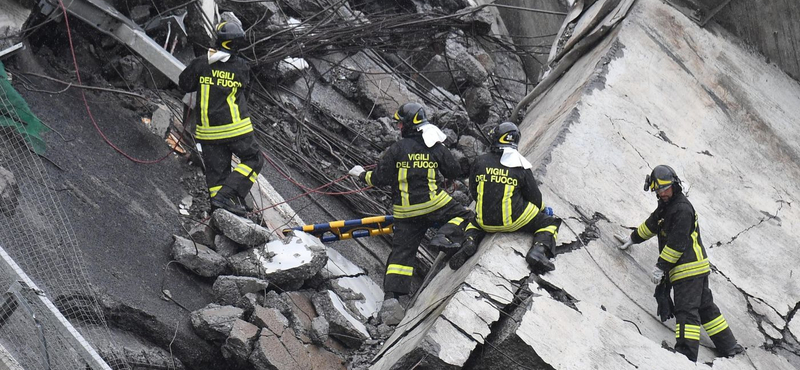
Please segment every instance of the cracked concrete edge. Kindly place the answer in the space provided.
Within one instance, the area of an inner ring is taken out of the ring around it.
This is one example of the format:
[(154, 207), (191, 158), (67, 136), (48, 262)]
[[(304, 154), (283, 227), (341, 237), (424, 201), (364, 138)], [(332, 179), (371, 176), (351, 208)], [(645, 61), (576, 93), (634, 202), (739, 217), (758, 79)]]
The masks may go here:
[(24, 370), (24, 369), (5, 348), (0, 343), (0, 370)]

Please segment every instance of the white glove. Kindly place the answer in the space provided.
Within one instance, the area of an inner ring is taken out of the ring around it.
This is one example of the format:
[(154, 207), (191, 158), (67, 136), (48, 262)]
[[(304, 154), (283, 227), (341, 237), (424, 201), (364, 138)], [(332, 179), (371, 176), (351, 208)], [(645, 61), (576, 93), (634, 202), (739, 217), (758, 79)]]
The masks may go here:
[(362, 166), (358, 165), (355, 166), (349, 170), (348, 174), (355, 177), (359, 177), (361, 174), (365, 172), (365, 170)]
[(619, 250), (627, 250), (633, 243), (633, 242), (629, 235), (627, 239), (623, 244), (617, 246)]
[(664, 271), (657, 267), (652, 271), (652, 274), (651, 279), (654, 284), (659, 284), (663, 278), (665, 274)]

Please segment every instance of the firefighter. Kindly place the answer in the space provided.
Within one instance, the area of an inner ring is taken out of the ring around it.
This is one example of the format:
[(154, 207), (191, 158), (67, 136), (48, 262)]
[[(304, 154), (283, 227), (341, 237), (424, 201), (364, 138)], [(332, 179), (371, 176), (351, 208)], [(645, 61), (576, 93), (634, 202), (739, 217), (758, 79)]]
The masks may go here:
[(415, 259), (418, 248), (428, 229), (438, 225), (444, 228), (463, 229), (471, 213), (467, 208), (452, 199), (450, 195), (440, 188), (437, 182), (439, 173), (449, 180), (458, 177), (461, 173), (460, 166), (452, 154), (442, 143), (446, 137), (436, 126), (428, 122), (423, 105), (412, 102), (401, 105), (394, 115), (400, 130), (402, 138), (390, 146), (381, 156), (376, 168), (366, 172), (362, 166), (354, 166), (348, 173), (373, 186), (391, 186), (392, 190), (394, 224), (392, 250), (388, 258), (384, 280), (385, 302), (410, 293)]
[(477, 251), (477, 247), (486, 233), (523, 231), (534, 234), (533, 243), (526, 256), (526, 260), (533, 271), (540, 274), (554, 270), (554, 265), (547, 256), (554, 254), (558, 230), (562, 220), (546, 213), (541, 193), (533, 176), (530, 163), (517, 150), (520, 138), (519, 128), (513, 122), (503, 122), (490, 132), (491, 147), (489, 152), (478, 157), (471, 166), (469, 181), (470, 193), (476, 204), (474, 222), (469, 222), (466, 229), (466, 239), (461, 248), (449, 261), (450, 268), (459, 269), (466, 260)]
[(655, 192), (658, 202), (657, 208), (629, 237), (618, 249), (624, 250), (657, 235), (660, 254), (650, 280), (655, 284), (660, 284), (663, 279), (668, 279), (674, 290), (674, 313), (676, 320), (676, 351), (683, 354), (692, 361), (697, 362), (701, 327), (706, 331), (721, 356), (729, 357), (745, 351), (743, 347), (738, 344), (727, 322), (714, 302), (709, 285), (710, 264), (702, 241), (697, 215), (691, 203), (682, 192), (681, 181), (671, 167), (664, 165), (657, 165), (645, 179), (644, 190)]
[[(216, 27), (215, 49), (209, 49), (207, 55), (194, 59), (182, 72), (179, 77), (179, 87), (186, 92), (198, 92), (198, 112), (196, 121), (195, 138), (201, 146), (212, 209), (222, 208), (240, 216), (247, 214), (244, 199), (255, 182), (263, 164), (259, 149), (254, 137), (246, 93), (250, 80), (250, 68), (245, 60), (237, 56), (237, 50), (242, 47), (245, 40), (245, 34), (238, 20), (219, 23)], [(240, 164), (231, 170), (232, 153), (240, 159)]]

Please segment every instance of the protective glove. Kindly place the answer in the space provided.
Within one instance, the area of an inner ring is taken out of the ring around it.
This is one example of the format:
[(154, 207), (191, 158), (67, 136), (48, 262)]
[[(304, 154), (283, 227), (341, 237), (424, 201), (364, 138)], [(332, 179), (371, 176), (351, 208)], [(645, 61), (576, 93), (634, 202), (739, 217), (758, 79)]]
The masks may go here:
[(355, 166), (349, 170), (348, 174), (355, 177), (359, 177), (361, 174), (365, 172), (365, 170), (362, 166), (358, 165)]
[(551, 216), (551, 218), (554, 214), (553, 209), (551, 207), (547, 206), (545, 207), (544, 208), (544, 212), (547, 216)]
[(654, 284), (659, 284), (664, 277), (665, 274), (664, 271), (657, 267), (652, 271), (651, 280)]
[(627, 239), (623, 244), (619, 245), (618, 244), (618, 249), (623, 250), (627, 250), (633, 243), (633, 242), (629, 235)]

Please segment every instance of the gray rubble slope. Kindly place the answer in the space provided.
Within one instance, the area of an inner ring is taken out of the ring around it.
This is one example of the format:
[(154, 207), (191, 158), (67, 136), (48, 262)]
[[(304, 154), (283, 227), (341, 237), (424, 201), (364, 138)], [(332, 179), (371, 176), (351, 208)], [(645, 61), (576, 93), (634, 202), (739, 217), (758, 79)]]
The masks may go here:
[[(671, 164), (686, 183), (689, 197), (695, 206), (713, 268), (711, 284), (715, 299), (740, 342), (748, 348), (747, 356), (715, 360), (711, 341), (703, 334), (699, 363), (712, 362), (715, 369), (791, 369), (800, 366), (797, 309), (800, 303), (798, 213), (794, 198), (798, 191), (800, 132), (792, 122), (800, 109), (800, 85), (760, 57), (744, 50), (715, 24), (702, 29), (674, 9), (656, 0), (639, 0), (622, 23), (532, 105), (523, 122), (521, 150), (534, 165), (546, 202), (566, 221), (559, 234), (559, 245), (574, 242), (578, 233), (583, 239), (555, 258), (556, 270), (531, 283), (523, 257), (531, 237), (515, 234), (493, 236), (484, 241), (477, 255), (456, 273), (446, 267), (423, 292), (378, 357), (373, 369), (390, 369), (418, 363), (439, 368), (472, 367), (486, 369), (520, 366), (509, 357), (557, 369), (696, 368), (681, 356), (660, 348), (662, 341), (674, 345), (674, 318), (662, 324), (655, 314), (656, 306), (649, 274), (658, 254), (654, 240), (634, 247), (628, 252), (617, 251), (614, 235), (624, 235), (640, 224), (657, 205), (653, 195), (642, 191), (643, 178), (656, 164)], [(550, 297), (567, 295), (573, 307)], [(513, 299), (526, 290), (531, 296), (519, 303)]]

